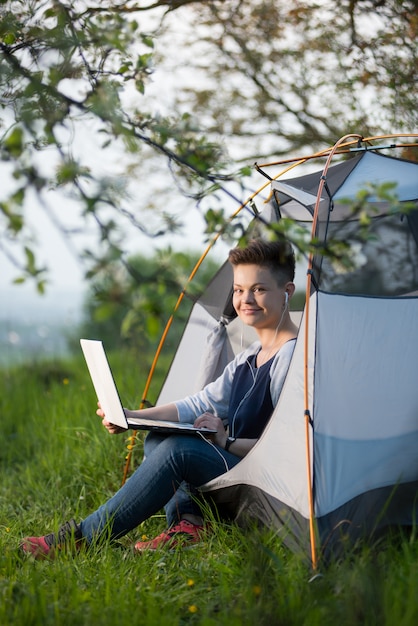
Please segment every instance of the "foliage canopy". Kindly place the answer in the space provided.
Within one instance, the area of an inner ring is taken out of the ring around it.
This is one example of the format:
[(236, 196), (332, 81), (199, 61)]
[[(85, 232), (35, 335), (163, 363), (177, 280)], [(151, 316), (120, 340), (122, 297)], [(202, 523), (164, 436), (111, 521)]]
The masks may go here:
[[(289, 2), (269, 0), (242, 1), (162, 0), (146, 3), (82, 0), (1, 0), (0, 5), (0, 152), (5, 182), (0, 198), (1, 250), (20, 270), (18, 281), (33, 276), (42, 292), (48, 272), (37, 261), (36, 229), (30, 217), (36, 203), (78, 255), (81, 249), (72, 242), (91, 232), (98, 242), (86, 254), (91, 275), (108, 263), (126, 258), (126, 232), (135, 230), (154, 238), (182, 227), (173, 207), (193, 207), (198, 201), (211, 233), (211, 215), (224, 216), (226, 204), (246, 187), (247, 165), (260, 156), (301, 153), (329, 144), (348, 131), (369, 134), (409, 131), (416, 127), (415, 86), (417, 82), (417, 9), (414, 0), (362, 0)], [(160, 68), (164, 76), (153, 84)]]

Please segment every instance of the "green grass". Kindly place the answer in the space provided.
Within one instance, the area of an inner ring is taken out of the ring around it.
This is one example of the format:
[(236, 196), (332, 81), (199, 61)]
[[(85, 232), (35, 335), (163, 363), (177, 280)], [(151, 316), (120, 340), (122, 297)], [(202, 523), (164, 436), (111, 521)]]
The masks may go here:
[[(16, 548), (25, 534), (44, 534), (71, 517), (82, 518), (109, 497), (120, 485), (126, 450), (126, 437), (109, 437), (95, 415), (95, 398), (85, 366), (80, 358), (66, 362), (33, 364), (2, 372), (0, 402), (1, 445), (0, 454), (0, 624), (17, 626), (168, 625), (307, 626), (347, 625), (414, 626), (418, 623), (418, 543), (414, 536), (398, 536), (361, 549), (324, 569), (315, 577), (301, 556), (287, 551), (275, 534), (267, 529), (249, 531), (212, 519), (214, 531), (203, 544), (191, 550), (133, 555), (132, 540), (143, 535), (151, 536), (164, 529), (164, 518), (159, 514), (116, 545), (108, 545), (72, 556), (63, 552), (53, 561), (35, 561), (21, 556)], [(146, 374), (125, 356), (112, 356), (111, 360), (125, 405), (138, 406)], [(141, 441), (139, 437), (134, 457), (137, 464), (141, 456)]]

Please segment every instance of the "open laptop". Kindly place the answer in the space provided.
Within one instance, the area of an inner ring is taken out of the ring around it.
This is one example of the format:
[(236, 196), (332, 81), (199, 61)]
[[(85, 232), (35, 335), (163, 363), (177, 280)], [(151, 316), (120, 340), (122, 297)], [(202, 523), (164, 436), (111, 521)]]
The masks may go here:
[(154, 431), (163, 434), (186, 434), (195, 435), (200, 433), (205, 434), (214, 434), (215, 430), (204, 428), (197, 428), (188, 423), (172, 422), (137, 417), (127, 419), (121, 403), (119, 395), (102, 342), (98, 340), (80, 339), (80, 343), (98, 400), (109, 422), (123, 428), (138, 429)]

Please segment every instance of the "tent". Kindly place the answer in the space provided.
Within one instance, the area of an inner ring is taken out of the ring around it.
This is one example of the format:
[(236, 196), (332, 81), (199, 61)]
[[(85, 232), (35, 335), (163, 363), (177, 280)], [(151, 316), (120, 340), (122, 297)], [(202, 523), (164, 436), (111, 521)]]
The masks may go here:
[[(294, 354), (279, 402), (265, 431), (253, 449), (236, 467), (204, 486), (204, 491), (225, 511), (244, 524), (253, 519), (276, 528), (286, 544), (309, 555), (315, 568), (319, 556), (326, 558), (339, 553), (343, 546), (393, 525), (414, 525), (418, 510), (418, 209), (407, 203), (418, 201), (418, 163), (386, 156), (373, 149), (363, 149), (333, 166), (329, 157), (326, 168), (300, 177), (271, 181), (272, 201), (256, 220), (269, 224), (288, 216), (303, 228), (312, 228), (320, 243), (307, 262), (307, 293), (303, 312), (293, 312), (301, 324)], [(158, 400), (158, 405), (196, 391), (220, 373), (228, 361), (254, 338), (249, 335), (244, 337), (231, 305), (232, 270), (226, 262), (196, 302)], [(344, 272), (324, 252), (331, 241), (349, 242), (355, 254), (356, 267)], [(395, 193), (406, 209), (394, 211), (390, 199), (380, 197), (373, 186), (396, 182)], [(352, 204), (368, 188), (368, 206), (353, 212)], [(366, 211), (368, 225), (365, 239), (361, 233)]]

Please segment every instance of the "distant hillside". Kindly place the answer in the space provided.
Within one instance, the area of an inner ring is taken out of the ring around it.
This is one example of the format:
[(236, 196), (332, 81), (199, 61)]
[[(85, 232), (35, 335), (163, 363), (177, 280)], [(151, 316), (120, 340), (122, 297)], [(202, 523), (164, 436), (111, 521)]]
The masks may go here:
[(9, 365), (30, 359), (50, 356), (64, 356), (67, 352), (67, 334), (80, 322), (83, 292), (54, 291), (42, 296), (17, 287), (0, 289), (0, 366)]

